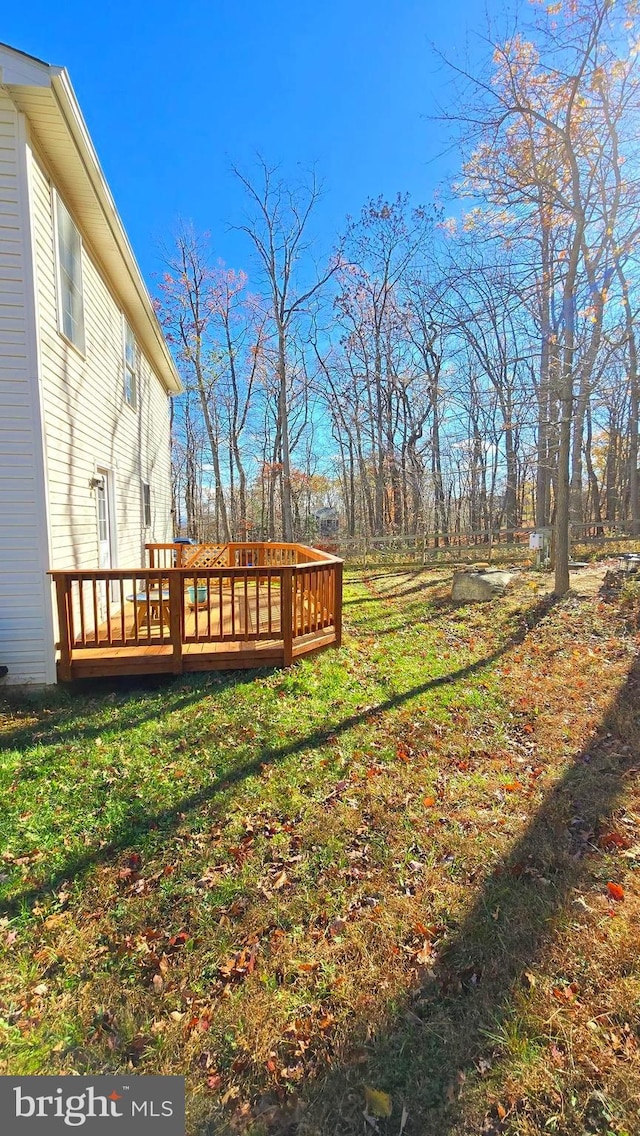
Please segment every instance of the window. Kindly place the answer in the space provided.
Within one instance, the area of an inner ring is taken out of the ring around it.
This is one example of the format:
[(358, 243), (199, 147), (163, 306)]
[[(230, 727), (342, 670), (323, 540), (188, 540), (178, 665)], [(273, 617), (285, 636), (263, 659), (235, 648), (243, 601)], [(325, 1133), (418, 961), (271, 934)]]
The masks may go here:
[(55, 194), (55, 216), (58, 280), (58, 308), (59, 330), (74, 346), (84, 353), (85, 349), (85, 336), (82, 273), (82, 244), (79, 232), (62, 200)]
[(152, 523), (150, 484), (142, 482), (142, 489), (143, 513), (143, 522), (145, 528), (150, 528)]
[(101, 545), (109, 541), (109, 529), (105, 479), (103, 477), (98, 480), (96, 489), (97, 497), (98, 519), (98, 538)]
[(126, 402), (135, 410), (137, 406), (138, 377), (137, 351), (135, 338), (128, 324), (124, 320), (124, 394)]

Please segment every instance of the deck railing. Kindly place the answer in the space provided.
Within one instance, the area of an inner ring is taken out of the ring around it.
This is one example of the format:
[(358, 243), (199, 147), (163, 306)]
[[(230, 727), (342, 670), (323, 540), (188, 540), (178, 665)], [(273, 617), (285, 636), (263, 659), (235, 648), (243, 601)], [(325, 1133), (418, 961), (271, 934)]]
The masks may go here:
[(149, 543), (145, 545), (149, 568), (189, 567), (192, 562), (206, 566), (206, 560), (221, 566), (254, 567), (269, 567), (277, 565), (293, 565), (328, 560), (327, 555), (319, 550), (303, 545), (272, 542), (228, 542), (226, 543), (205, 543), (194, 545), (179, 543)]
[(270, 640), (281, 642), (285, 666), (310, 645), (309, 640), (341, 642), (342, 560), (302, 545), (236, 543), (220, 546), (147, 545), (150, 567), (142, 569), (51, 571), (56, 590), (59, 631), (59, 677), (63, 680), (71, 678), (73, 656), (83, 652), (100, 650), (115, 653), (124, 648), (146, 648), (148, 652), (169, 654), (173, 673), (182, 673), (184, 650), (194, 644), (247, 644)]

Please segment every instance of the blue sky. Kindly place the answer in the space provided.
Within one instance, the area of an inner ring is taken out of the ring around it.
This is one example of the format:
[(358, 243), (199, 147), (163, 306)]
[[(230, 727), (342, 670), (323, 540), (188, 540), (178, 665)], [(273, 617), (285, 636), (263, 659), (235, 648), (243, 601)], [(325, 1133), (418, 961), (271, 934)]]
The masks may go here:
[(243, 194), (229, 170), (232, 161), (248, 171), (256, 149), (290, 175), (315, 162), (326, 191), (315, 221), (319, 250), (330, 248), (348, 213), (357, 213), (368, 197), (408, 190), (416, 202), (431, 200), (439, 184), (457, 169), (456, 153), (447, 153), (448, 130), (428, 118), (450, 98), (450, 78), (432, 51), (432, 44), (458, 62), (481, 55), (486, 20), (483, 0), (394, 0), (324, 0), (314, 3), (286, 0), (213, 0), (159, 0), (154, 4), (117, 0), (91, 7), (83, 0), (66, 0), (63, 8), (46, 0), (6, 6), (0, 19), (0, 40), (43, 59), (67, 67), (101, 161), (144, 274), (153, 288), (153, 274), (160, 271), (159, 245), (170, 237), (178, 218), (192, 220), (197, 228), (210, 230), (215, 253), (234, 267), (252, 268), (242, 236), (228, 227), (242, 220)]

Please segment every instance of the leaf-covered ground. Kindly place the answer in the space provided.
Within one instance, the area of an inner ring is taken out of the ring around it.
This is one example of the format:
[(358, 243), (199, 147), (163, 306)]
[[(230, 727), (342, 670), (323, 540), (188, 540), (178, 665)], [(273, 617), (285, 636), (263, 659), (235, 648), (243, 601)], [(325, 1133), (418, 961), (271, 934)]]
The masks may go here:
[(190, 1136), (212, 1133), (444, 1136), (640, 1133), (640, 958), (637, 950), (640, 909), (640, 668), (637, 662), (637, 599), (629, 587), (553, 601), (524, 573), (511, 597), (455, 610), (448, 601), (450, 582), (440, 573), (374, 570), (349, 577), (345, 597), (345, 646), (283, 672), (201, 676), (142, 687), (96, 687), (5, 706), (0, 725), (2, 795), (0, 1072), (185, 1072), (188, 1086)]

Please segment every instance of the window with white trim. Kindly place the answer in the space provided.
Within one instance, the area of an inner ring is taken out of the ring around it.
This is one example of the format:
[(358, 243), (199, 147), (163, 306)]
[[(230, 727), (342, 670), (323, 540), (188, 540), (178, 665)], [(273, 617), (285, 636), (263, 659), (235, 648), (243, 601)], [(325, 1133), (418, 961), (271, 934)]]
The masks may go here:
[(85, 334), (82, 265), (82, 241), (78, 230), (70, 214), (59, 195), (55, 192), (55, 219), (58, 286), (58, 320), (60, 332), (77, 348), (84, 354), (85, 348)]
[(131, 329), (125, 319), (124, 324), (124, 394), (125, 400), (135, 411), (137, 407), (138, 393), (138, 352), (135, 337)]
[(151, 501), (150, 484), (143, 482), (142, 487), (143, 519), (144, 528), (150, 528), (152, 523), (151, 506)]

